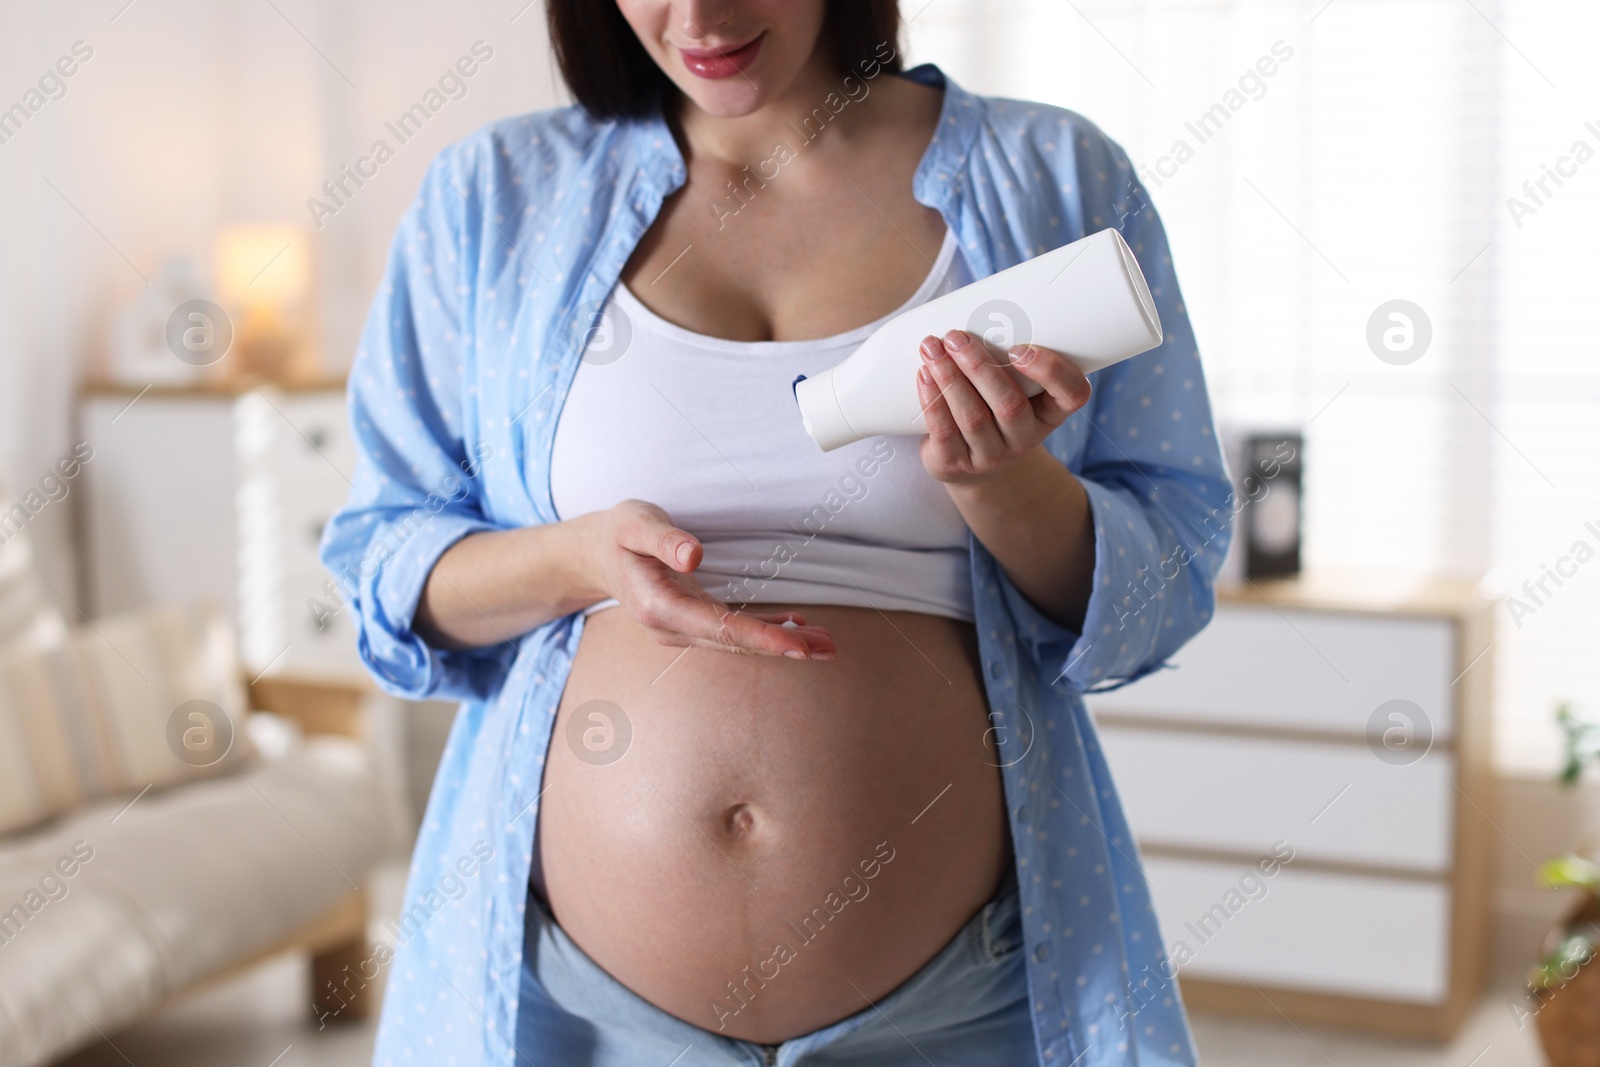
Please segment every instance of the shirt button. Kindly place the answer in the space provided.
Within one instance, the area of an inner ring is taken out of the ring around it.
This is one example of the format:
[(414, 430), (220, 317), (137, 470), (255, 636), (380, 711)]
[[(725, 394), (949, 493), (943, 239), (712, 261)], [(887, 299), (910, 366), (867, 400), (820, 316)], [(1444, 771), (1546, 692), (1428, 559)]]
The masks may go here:
[(1002, 671), (1001, 665), (996, 661), (991, 660), (989, 664), (989, 669), (991, 677), (997, 679), (1001, 677)]

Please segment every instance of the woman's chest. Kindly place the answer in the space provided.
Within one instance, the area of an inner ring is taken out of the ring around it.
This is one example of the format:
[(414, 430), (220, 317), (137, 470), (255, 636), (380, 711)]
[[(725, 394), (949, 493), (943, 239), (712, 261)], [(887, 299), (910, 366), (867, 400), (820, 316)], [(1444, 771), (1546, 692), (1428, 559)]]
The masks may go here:
[(946, 226), (939, 213), (912, 200), (909, 181), (862, 173), (815, 177), (775, 171), (768, 181), (754, 171), (692, 171), (690, 181), (666, 204), (625, 267), (621, 278), (653, 313), (701, 334), (741, 341), (799, 340), (835, 335), (872, 321), (897, 308), (915, 291), (936, 258)]

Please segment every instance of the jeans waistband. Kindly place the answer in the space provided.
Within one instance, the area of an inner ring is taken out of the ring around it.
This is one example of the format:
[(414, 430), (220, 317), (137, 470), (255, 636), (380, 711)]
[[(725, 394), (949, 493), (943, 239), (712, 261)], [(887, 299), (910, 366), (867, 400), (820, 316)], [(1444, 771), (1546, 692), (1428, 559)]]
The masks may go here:
[[(530, 891), (518, 1046), (538, 1062), (566, 1048), (574, 1061), (604, 1067), (676, 1055), (692, 1044), (704, 1063), (723, 1065), (766, 1062), (802, 1065), (828, 1047), (830, 1063), (860, 1065), (902, 1062), (884, 1049), (910, 1054), (913, 1046), (950, 1052), (952, 1063), (994, 1045), (1005, 1046), (1008, 1054), (996, 1062), (1027, 1062), (1033, 1051), (1025, 972), (1020, 962), (1023, 942), (1017, 874), (1009, 866), (995, 894), (940, 952), (903, 985), (857, 1015), (771, 1048), (720, 1036), (666, 1014), (616, 982), (574, 945)], [(578, 1054), (598, 1039), (597, 1055)]]

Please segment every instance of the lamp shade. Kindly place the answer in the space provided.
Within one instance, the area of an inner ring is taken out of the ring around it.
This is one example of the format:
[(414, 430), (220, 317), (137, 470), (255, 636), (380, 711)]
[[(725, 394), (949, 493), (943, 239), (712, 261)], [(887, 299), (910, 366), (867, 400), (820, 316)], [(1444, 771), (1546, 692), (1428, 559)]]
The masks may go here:
[(287, 225), (242, 225), (224, 228), (217, 241), (217, 277), (220, 294), (225, 304), (240, 309), (267, 307), (278, 309), (301, 303), (306, 297), (311, 283), (309, 238), (301, 228)]

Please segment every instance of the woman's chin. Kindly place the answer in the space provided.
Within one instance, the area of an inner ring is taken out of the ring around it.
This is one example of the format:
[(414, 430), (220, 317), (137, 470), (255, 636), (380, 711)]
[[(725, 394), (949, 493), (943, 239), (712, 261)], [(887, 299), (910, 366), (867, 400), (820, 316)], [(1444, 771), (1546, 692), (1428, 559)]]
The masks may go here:
[(724, 79), (714, 85), (700, 79), (694, 79), (694, 84), (686, 85), (679, 83), (679, 89), (699, 110), (712, 117), (729, 119), (746, 117), (760, 110), (771, 98), (760, 82), (738, 77), (734, 79)]

